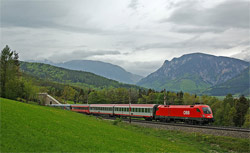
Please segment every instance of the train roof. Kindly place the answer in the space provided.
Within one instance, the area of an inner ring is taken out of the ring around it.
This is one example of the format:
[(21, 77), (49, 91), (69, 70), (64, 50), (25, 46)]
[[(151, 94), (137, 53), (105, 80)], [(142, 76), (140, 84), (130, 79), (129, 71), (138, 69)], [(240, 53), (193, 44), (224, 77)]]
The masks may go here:
[(47, 106), (71, 106), (71, 104), (50, 104)]
[[(131, 107), (153, 107), (157, 104), (131, 104)], [(129, 107), (129, 104), (116, 104), (115, 107)]]
[(116, 104), (90, 104), (90, 107), (112, 107)]
[(160, 105), (157, 107), (162, 108), (166, 108), (164, 107), (173, 108), (190, 108), (194, 107), (195, 108), (206, 107), (210, 107), (207, 105)]
[[(90, 107), (129, 107), (129, 104), (90, 104)], [(131, 104), (131, 107), (153, 107), (157, 104)]]
[(89, 106), (89, 104), (71, 104), (71, 106), (74, 106), (72, 107), (77, 106)]

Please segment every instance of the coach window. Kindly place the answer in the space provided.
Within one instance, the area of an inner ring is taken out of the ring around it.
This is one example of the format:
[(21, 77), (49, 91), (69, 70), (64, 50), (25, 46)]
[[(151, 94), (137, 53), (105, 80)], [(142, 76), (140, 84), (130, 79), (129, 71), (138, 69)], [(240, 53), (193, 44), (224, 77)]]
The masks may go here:
[(201, 112), (197, 107), (196, 111), (197, 109), (197, 112)]

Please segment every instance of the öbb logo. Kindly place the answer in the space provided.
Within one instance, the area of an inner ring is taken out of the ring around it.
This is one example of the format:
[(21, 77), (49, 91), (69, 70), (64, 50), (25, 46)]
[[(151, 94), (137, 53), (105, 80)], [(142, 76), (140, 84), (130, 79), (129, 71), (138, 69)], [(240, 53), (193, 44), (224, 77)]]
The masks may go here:
[(186, 115), (190, 115), (190, 111), (183, 111), (183, 114)]

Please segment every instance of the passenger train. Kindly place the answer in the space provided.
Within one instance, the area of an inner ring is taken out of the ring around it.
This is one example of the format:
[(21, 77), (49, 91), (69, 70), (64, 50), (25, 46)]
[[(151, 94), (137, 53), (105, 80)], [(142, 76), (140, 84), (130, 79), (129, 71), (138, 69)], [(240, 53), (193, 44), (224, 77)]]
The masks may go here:
[(200, 105), (202, 104), (194, 105), (169, 105), (147, 104), (130, 104), (132, 105), (126, 104), (52, 104), (51, 107), (57, 107), (81, 113), (97, 115), (105, 115), (117, 117), (127, 117), (129, 116), (134, 117), (143, 118), (148, 121), (157, 120), (164, 122), (183, 122), (191, 124), (208, 124), (214, 121), (212, 111), (208, 105)]

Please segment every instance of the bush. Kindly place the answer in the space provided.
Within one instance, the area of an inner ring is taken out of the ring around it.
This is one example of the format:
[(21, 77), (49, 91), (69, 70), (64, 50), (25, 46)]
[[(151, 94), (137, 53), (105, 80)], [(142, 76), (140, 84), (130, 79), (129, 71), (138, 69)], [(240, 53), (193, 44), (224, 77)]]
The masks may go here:
[(123, 120), (120, 118), (116, 118), (116, 119), (113, 123), (113, 125), (118, 125), (118, 123), (119, 123)]

